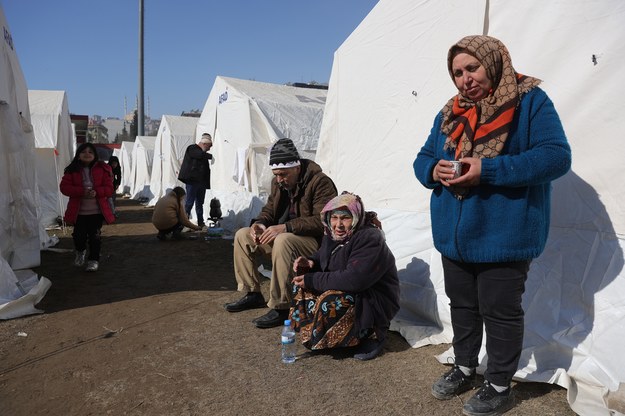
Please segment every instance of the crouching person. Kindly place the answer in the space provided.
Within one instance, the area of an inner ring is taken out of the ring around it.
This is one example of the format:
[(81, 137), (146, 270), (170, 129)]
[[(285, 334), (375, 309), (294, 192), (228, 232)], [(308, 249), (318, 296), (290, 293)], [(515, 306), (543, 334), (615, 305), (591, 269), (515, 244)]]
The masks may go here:
[(152, 218), (152, 223), (158, 231), (157, 238), (162, 241), (166, 240), (170, 236), (175, 239), (182, 239), (182, 231), (185, 226), (191, 229), (198, 231), (202, 228), (190, 222), (186, 213), (184, 206), (184, 199), (187, 192), (181, 187), (176, 187), (159, 199), (155, 206)]
[(296, 291), (290, 313), (292, 323), (304, 346), (312, 350), (357, 346), (354, 358), (361, 360), (373, 359), (382, 352), (390, 322), (399, 309), (399, 282), (394, 257), (386, 243), (375, 214), (366, 212), (359, 197), (349, 193), (344, 193), (328, 202), (321, 212), (325, 233), (319, 250), (311, 256), (296, 258), (293, 267), (295, 274), (292, 282)]

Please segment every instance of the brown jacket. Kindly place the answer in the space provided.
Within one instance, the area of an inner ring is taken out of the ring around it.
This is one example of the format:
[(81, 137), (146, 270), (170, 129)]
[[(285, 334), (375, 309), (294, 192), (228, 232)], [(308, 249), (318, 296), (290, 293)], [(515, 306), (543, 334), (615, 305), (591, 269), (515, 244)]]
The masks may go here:
[(289, 206), (289, 197), (287, 191), (280, 189), (275, 179), (272, 179), (270, 195), (268, 201), (257, 218), (252, 222), (258, 222), (266, 226), (276, 225), (282, 223), (286, 223), (287, 231), (297, 235), (314, 237), (320, 240), (323, 235), (323, 226), (319, 215), (326, 203), (337, 195), (337, 190), (332, 180), (322, 172), (321, 167), (313, 161), (306, 159), (301, 159), (301, 170), (299, 179), (294, 192), (294, 199), (297, 217), (286, 222), (281, 220)]
[(160, 231), (169, 229), (180, 223), (185, 226), (194, 230), (200, 229), (194, 224), (190, 222), (184, 209), (184, 202), (178, 200), (177, 196), (173, 191), (169, 191), (166, 195), (159, 199), (154, 208), (152, 220), (153, 225)]

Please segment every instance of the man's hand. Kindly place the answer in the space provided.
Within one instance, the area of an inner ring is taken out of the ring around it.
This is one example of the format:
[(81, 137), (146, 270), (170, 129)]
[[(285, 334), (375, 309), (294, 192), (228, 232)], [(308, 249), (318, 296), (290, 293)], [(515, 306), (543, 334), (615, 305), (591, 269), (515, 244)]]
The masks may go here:
[(254, 223), (250, 228), (250, 235), (256, 244), (260, 244), (260, 237), (266, 229), (266, 226), (262, 224), (258, 223)]
[(269, 244), (274, 241), (277, 236), (282, 233), (286, 232), (286, 224), (280, 224), (278, 225), (274, 225), (266, 228), (263, 232), (258, 239), (258, 244), (264, 245), (265, 244)]

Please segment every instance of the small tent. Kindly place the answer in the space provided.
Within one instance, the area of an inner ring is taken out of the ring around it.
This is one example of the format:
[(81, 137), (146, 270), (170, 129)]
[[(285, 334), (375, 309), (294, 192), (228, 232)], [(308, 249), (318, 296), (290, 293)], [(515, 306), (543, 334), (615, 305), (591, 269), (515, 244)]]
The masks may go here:
[(124, 195), (129, 194), (131, 189), (133, 185), (132, 174), (132, 167), (133, 163), (132, 158), (132, 151), (134, 147), (134, 142), (126, 141), (122, 141), (120, 148), (113, 151), (113, 155), (116, 155), (118, 157), (122, 174), (121, 183), (118, 192), (124, 194)]
[[(269, 192), (272, 175), (268, 165), (268, 150), (277, 139), (285, 137), (292, 139), (302, 158), (314, 159), (316, 151), (327, 92), (326, 89), (300, 87), (259, 82), (217, 76), (198, 122), (196, 139), (203, 133), (212, 134), (214, 144), (211, 152), (216, 160), (211, 169), (211, 195), (220, 197), (223, 214), (229, 214), (220, 225), (231, 230), (249, 224), (249, 219), (259, 211)], [(207, 198), (207, 213), (210, 198)]]
[(154, 146), (154, 154), (152, 168), (150, 187), (150, 192), (154, 195), (148, 204), (152, 206), (155, 205), (159, 198), (165, 195), (167, 189), (185, 185), (177, 179), (184, 156), (185, 151), (188, 146), (196, 142), (194, 139), (198, 118), (190, 117), (167, 115), (163, 115), (157, 134)]
[(65, 168), (73, 158), (74, 140), (68, 105), (67, 96), (64, 91), (28, 90), (31, 120), (34, 130), (37, 179), (40, 202), (40, 220), (45, 227), (57, 225), (57, 218), (63, 216), (68, 198), (60, 193), (59, 184)]
[[(349, 190), (361, 195), (367, 208), (378, 211), (382, 219), (388, 242), (396, 257), (401, 283), (401, 309), (392, 326), (414, 346), (452, 341), (447, 297), (444, 291), (440, 255), (432, 246), (429, 211), (430, 192), (415, 179), (411, 163), (428, 136), (435, 116), (456, 91), (447, 72), (446, 57), (449, 47), (463, 36), (484, 33), (501, 39), (509, 48), (516, 71), (543, 79), (541, 87), (550, 95), (561, 117), (573, 151), (573, 171), (553, 183), (550, 236), (544, 253), (532, 263), (523, 300), (526, 313), (524, 349), (515, 379), (556, 383), (569, 389), (568, 401), (578, 414), (610, 415), (625, 409), (625, 371), (620, 354), (625, 344), (625, 277), (623, 253), (625, 246), (625, 182), (613, 179), (620, 170), (620, 124), (625, 86), (620, 79), (625, 60), (625, 5), (620, 0), (552, 2), (528, 1), (516, 4), (501, 0), (443, 1), (381, 0), (335, 53), (325, 114), (316, 160), (336, 182), (340, 191)], [(442, 361), (452, 360), (450, 351), (438, 358)]]
[(132, 158), (133, 162), (130, 177), (132, 184), (130, 191), (130, 198), (135, 199), (148, 200), (152, 199), (153, 195), (150, 190), (151, 175), (154, 152), (155, 136), (137, 136), (132, 152)]
[(26, 268), (39, 266), (40, 262), (40, 224), (37, 213), (38, 202), (36, 173), (33, 167), (35, 163), (35, 139), (30, 119), (27, 87), (14, 46), (10, 30), (0, 5), (0, 22), (4, 35), (4, 41), (0, 42), (0, 288), (0, 319), (7, 319), (38, 312), (34, 306), (42, 299), (50, 285), (49, 279), (44, 278), (38, 279), (36, 274)]

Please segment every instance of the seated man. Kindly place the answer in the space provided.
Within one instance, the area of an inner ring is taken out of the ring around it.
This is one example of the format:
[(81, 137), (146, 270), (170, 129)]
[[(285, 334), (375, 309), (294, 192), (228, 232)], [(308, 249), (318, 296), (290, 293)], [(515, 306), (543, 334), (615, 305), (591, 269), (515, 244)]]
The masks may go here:
[(184, 198), (186, 194), (185, 190), (181, 187), (176, 187), (159, 199), (156, 204), (153, 212), (152, 223), (158, 231), (157, 238), (162, 241), (166, 240), (170, 233), (174, 239), (182, 239), (181, 233), (184, 226), (197, 231), (202, 230), (202, 226), (197, 226), (189, 221), (184, 206)]
[(259, 264), (255, 254), (259, 253), (272, 257), (272, 272), (268, 305), (271, 310), (266, 314), (254, 320), (255, 325), (260, 328), (269, 328), (283, 325), (283, 321), (287, 318), (292, 299), (291, 264), (296, 257), (310, 255), (318, 249), (323, 232), (320, 216), (321, 210), (327, 202), (337, 195), (336, 187), (331, 179), (323, 173), (319, 165), (309, 159), (300, 159), (299, 153), (290, 139), (283, 138), (277, 141), (271, 149), (269, 163), (274, 175), (271, 185), (271, 192), (266, 205), (250, 227), (245, 227), (236, 232), (234, 246), (234, 268), (239, 291), (245, 291), (246, 295), (239, 300), (225, 305), (227, 311), (236, 312), (265, 306), (265, 300), (260, 291), (260, 282), (261, 276), (258, 270)]
[(394, 257), (386, 243), (375, 214), (366, 212), (359, 197), (349, 193), (344, 193), (328, 202), (321, 214), (325, 232), (320, 249), (309, 257), (298, 257), (292, 266), (296, 275), (292, 281), (297, 290), (291, 314), (291, 321), (304, 346), (312, 350), (358, 346), (354, 358), (367, 361), (381, 354), (391, 320), (399, 309), (399, 282)]

